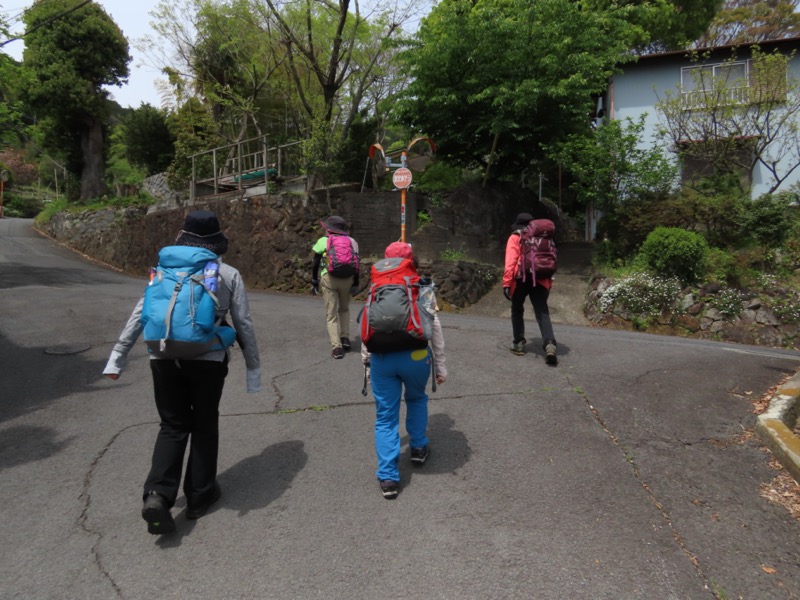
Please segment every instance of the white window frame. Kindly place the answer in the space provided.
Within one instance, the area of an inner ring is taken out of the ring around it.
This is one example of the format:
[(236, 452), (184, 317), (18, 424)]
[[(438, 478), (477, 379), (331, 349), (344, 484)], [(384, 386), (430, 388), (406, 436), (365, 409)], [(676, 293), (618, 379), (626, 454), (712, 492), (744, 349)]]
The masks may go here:
[[(744, 76), (731, 81), (731, 85), (726, 85), (726, 100), (732, 104), (744, 104), (749, 102), (751, 60), (696, 65), (681, 68), (681, 88), (684, 105), (688, 109), (701, 107), (704, 93), (715, 90), (715, 82), (719, 79), (718, 71), (737, 66), (744, 66)], [(710, 70), (711, 74), (710, 80), (703, 78), (701, 82), (703, 86), (695, 88), (698, 82), (693, 73), (699, 69), (704, 70)], [(742, 82), (737, 85), (732, 85), (738, 82)]]

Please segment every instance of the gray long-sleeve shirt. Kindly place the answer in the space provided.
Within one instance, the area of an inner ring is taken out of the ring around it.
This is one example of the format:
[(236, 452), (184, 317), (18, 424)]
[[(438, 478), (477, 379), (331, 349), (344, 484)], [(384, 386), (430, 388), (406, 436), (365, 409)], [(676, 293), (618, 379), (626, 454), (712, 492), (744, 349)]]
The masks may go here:
[[(224, 263), (220, 263), (217, 296), (219, 303), (216, 313), (218, 320), (230, 314), (233, 328), (237, 331), (237, 339), (243, 354), (247, 371), (247, 391), (253, 393), (261, 390), (260, 356), (254, 328), (249, 309), (249, 304), (243, 280), (238, 270)], [(119, 374), (124, 369), (128, 354), (142, 333), (143, 327), (140, 320), (144, 299), (143, 295), (137, 303), (111, 353), (103, 374)], [(225, 359), (227, 350), (217, 350), (198, 356), (195, 360), (207, 360), (221, 362)]]

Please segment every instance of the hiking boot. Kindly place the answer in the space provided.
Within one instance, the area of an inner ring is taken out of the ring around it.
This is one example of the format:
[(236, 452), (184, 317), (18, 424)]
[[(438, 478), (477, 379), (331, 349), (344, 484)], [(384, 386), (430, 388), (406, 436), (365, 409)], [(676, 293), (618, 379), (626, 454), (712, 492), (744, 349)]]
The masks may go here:
[(342, 348), (346, 351), (349, 351), (351, 348), (351, 343), (348, 337), (342, 337), (341, 340), (341, 344)]
[(517, 342), (513, 342), (511, 348), (510, 346), (510, 351), (516, 355), (521, 356), (525, 354), (525, 340)]
[(545, 360), (548, 365), (557, 365), (558, 362), (556, 345), (553, 343), (548, 343), (545, 347)]
[(160, 494), (154, 491), (149, 491), (145, 499), (142, 511), (142, 517), (148, 524), (148, 533), (156, 535), (169, 533), (175, 531), (176, 527), (165, 498)]
[(428, 457), (430, 453), (428, 446), (417, 448), (411, 448), (411, 455), (410, 459), (413, 464), (420, 465), (424, 464)]
[(385, 499), (394, 499), (398, 496), (399, 490), (399, 482), (390, 480), (384, 480), (379, 482), (382, 494)]
[(200, 505), (189, 507), (187, 505), (186, 518), (191, 520), (198, 519), (206, 514), (210, 507), (221, 498), (221, 489), (218, 483), (215, 483), (215, 485), (211, 495), (208, 501)]
[(334, 359), (341, 359), (343, 358), (345, 354), (345, 350), (341, 347), (335, 347), (334, 349), (333, 347), (331, 354)]

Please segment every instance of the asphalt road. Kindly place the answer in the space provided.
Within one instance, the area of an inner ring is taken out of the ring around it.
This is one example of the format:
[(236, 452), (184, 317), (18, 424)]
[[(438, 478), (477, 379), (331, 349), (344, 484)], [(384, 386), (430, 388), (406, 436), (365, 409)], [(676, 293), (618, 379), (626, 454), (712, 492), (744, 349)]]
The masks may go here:
[(800, 366), (798, 352), (558, 325), (560, 365), (548, 368), (537, 346), (522, 358), (508, 352), (508, 320), (484, 316), (443, 314), (450, 379), (432, 396), (430, 426), (433, 454), (423, 468), (411, 469), (404, 447), (401, 494), (395, 502), (382, 499), (375, 481), (371, 401), (360, 394), (363, 372), (355, 352), (336, 362), (329, 357), (321, 298), (251, 292), (251, 307), (262, 349), (265, 392), (247, 395), (242, 357), (235, 354), (221, 408), (220, 482), (225, 493), (217, 508), (195, 523), (185, 520), (182, 495), (176, 508), (177, 534), (151, 537), (140, 515), (141, 489), (157, 427), (146, 354), (141, 343), (132, 353), (130, 366), (117, 383), (100, 376), (109, 351), (145, 283), (92, 263), (30, 231), (30, 220), (0, 219), (0, 517), (0, 599), (366, 599), (392, 597), (408, 599), (786, 599), (800, 596), (800, 526), (787, 512), (759, 497), (759, 487), (773, 478), (768, 456), (748, 433), (754, 424), (751, 401)]

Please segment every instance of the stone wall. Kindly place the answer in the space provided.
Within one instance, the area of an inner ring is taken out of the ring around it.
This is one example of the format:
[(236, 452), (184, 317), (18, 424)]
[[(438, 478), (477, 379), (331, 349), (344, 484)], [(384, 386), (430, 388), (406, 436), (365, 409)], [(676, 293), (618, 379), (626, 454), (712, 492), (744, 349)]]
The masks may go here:
[[(373, 260), (382, 257), (386, 246), (399, 238), (400, 228), (399, 193), (364, 194), (344, 193), (340, 196), (304, 195), (258, 196), (240, 199), (220, 198), (204, 201), (200, 198), (192, 206), (169, 210), (154, 211), (143, 208), (111, 209), (59, 214), (39, 228), (45, 233), (80, 252), (131, 274), (144, 277), (148, 269), (156, 263), (158, 249), (172, 243), (188, 210), (203, 208), (216, 212), (230, 241), (225, 260), (240, 269), (249, 288), (305, 293), (311, 288), (312, 245), (323, 232), (318, 222), (330, 214), (341, 214), (352, 226), (352, 233), (359, 242), (363, 262), (361, 280), (362, 288), (368, 281), (368, 272)], [(414, 247), (422, 273), (432, 277), (437, 285), (441, 306), (451, 308), (463, 308), (475, 302), (492, 287), (502, 271), (498, 265), (479, 264), (469, 261), (442, 261), (434, 252), (436, 248)], [(417, 196), (408, 194), (406, 209), (415, 216), (407, 218), (409, 241), (414, 241)]]
[(590, 322), (598, 326), (617, 329), (645, 331), (651, 333), (680, 336), (770, 347), (800, 349), (800, 323), (780, 319), (774, 310), (786, 293), (780, 289), (759, 293), (746, 290), (741, 291), (741, 301), (737, 309), (737, 314), (725, 314), (716, 307), (716, 298), (721, 290), (719, 286), (710, 284), (697, 290), (685, 290), (680, 301), (676, 307), (657, 316), (644, 317), (619, 309), (603, 313), (599, 303), (605, 291), (614, 283), (613, 279), (598, 275), (592, 279), (587, 291), (586, 315)]

